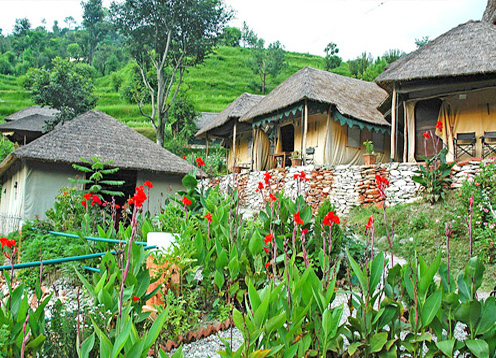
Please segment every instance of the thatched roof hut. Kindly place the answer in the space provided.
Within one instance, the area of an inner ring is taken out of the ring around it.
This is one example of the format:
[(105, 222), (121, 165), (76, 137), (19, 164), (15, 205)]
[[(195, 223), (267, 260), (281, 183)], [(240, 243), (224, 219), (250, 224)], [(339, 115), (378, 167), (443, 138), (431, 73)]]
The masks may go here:
[(416, 81), (437, 80), (441, 78), (466, 77), (477, 75), (489, 76), (493, 77), (496, 73), (496, 26), (490, 23), (477, 21), (469, 21), (441, 35), (414, 52), (402, 57), (391, 64), (374, 80), (378, 85), (390, 91), (394, 83), (400, 85), (404, 82)]
[(233, 125), (234, 124), (229, 122), (234, 119), (238, 119), (264, 98), (264, 96), (251, 94), (245, 92), (237, 98), (207, 124), (200, 129), (196, 134), (197, 137), (205, 137), (207, 134), (222, 137), (231, 134)]
[(389, 127), (388, 123), (376, 108), (387, 96), (386, 92), (373, 83), (347, 77), (309, 67), (305, 67), (290, 77), (274, 89), (259, 104), (239, 118), (241, 122), (254, 121), (265, 116), (270, 116), (279, 111), (283, 111), (305, 100), (334, 106), (342, 115), (355, 118), (362, 121), (377, 125)]
[(109, 115), (99, 111), (89, 111), (60, 126), (38, 139), (12, 152), (0, 166), (0, 176), (5, 169), (5, 164), (15, 159), (30, 159), (47, 162), (76, 163), (82, 163), (81, 158), (101, 157), (103, 161), (113, 160), (113, 165), (122, 169), (147, 170), (154, 172), (177, 174), (186, 174), (195, 169), (193, 165), (168, 151)]
[(4, 118), (7, 122), (16, 120), (30, 116), (37, 115), (53, 118), (59, 113), (59, 111), (50, 107), (31, 106), (22, 110), (9, 115)]
[[(89, 111), (62, 125), (50, 132), (11, 153), (0, 165), (0, 179), (2, 186), (2, 195), (0, 199), (0, 233), (6, 233), (18, 229), (23, 220), (33, 219), (37, 216), (43, 218), (47, 209), (52, 208), (56, 196), (61, 188), (73, 185), (67, 178), (85, 175), (72, 169), (72, 163), (83, 164), (81, 158), (89, 159), (99, 156), (103, 162), (113, 161), (111, 165), (120, 169), (117, 173), (105, 177), (105, 179), (125, 181), (125, 185), (116, 189), (124, 192), (125, 197), (115, 198), (117, 204), (122, 205), (128, 196), (133, 194), (137, 185), (141, 185), (149, 179), (154, 185), (150, 192), (150, 211), (153, 215), (158, 212), (169, 195), (183, 189), (181, 181), (184, 175), (196, 169), (193, 165), (173, 154), (107, 114), (97, 111)], [(204, 175), (202, 171), (197, 171), (198, 175)]]
[[(379, 107), (380, 111), (391, 118), (392, 130), (391, 159), (414, 162), (423, 159), (423, 155), (432, 156), (444, 146), (436, 146), (423, 139), (423, 134), (430, 131), (436, 133), (435, 126), (438, 121), (442, 122), (444, 130), (438, 133), (448, 150), (448, 160), (484, 156), (483, 145), (479, 138), (487, 131), (496, 131), (495, 111), (496, 81), (496, 27), (491, 21), (494, 17), (486, 8), (485, 21), (469, 21), (448, 31), (422, 47), (390, 64), (375, 81), (379, 86), (387, 90), (390, 95)], [(473, 144), (464, 152), (454, 143), (458, 134), (473, 135)], [(491, 0), (487, 4), (490, 11)]]

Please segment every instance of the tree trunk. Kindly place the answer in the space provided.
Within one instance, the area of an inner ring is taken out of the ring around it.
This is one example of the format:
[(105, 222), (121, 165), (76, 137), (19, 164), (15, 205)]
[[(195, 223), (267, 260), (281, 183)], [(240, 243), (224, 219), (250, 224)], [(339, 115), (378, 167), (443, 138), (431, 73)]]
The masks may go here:
[(483, 22), (487, 22), (492, 24), (496, 24), (496, 0), (488, 0), (486, 7), (486, 8), (483, 14), (482, 19)]
[(262, 95), (265, 95), (265, 89), (266, 77), (266, 73), (264, 72), (262, 76)]

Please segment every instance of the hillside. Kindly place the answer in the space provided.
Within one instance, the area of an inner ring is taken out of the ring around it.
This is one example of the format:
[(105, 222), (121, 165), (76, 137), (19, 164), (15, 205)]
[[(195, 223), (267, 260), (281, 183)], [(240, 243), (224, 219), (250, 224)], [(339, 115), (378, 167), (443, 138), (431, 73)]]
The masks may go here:
[[(189, 70), (185, 77), (183, 89), (188, 88), (188, 95), (195, 103), (197, 111), (218, 112), (224, 109), (227, 105), (244, 92), (260, 93), (260, 86), (258, 77), (245, 65), (250, 55), (250, 50), (238, 47), (221, 47), (211, 54), (203, 64)], [(112, 87), (111, 76), (104, 76), (95, 81), (96, 93), (99, 98), (96, 108), (120, 120), (141, 132), (149, 132), (150, 125), (145, 118), (141, 116), (136, 105), (126, 103)], [(0, 75), (0, 99), (4, 101), (0, 103), (0, 120), (10, 114), (33, 104), (30, 99), (29, 94), (18, 85), (16, 77)], [(300, 69), (306, 66), (317, 68), (323, 68), (323, 58), (318, 56), (290, 52), (286, 53), (287, 68), (275, 78), (268, 77), (267, 91), (269, 91)], [(123, 77), (126, 72), (121, 70)]]

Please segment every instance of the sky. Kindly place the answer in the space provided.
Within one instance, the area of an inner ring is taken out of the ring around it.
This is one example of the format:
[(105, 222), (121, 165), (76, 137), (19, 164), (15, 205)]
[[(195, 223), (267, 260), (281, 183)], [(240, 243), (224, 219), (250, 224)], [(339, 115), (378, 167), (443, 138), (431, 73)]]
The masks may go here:
[[(337, 43), (339, 50), (339, 55), (345, 60), (356, 58), (363, 52), (370, 53), (374, 58), (383, 55), (388, 49), (399, 49), (408, 53), (416, 49), (415, 40), (427, 36), (432, 39), (468, 20), (480, 20), (485, 7), (487, 0), (224, 0), (235, 12), (235, 17), (229, 25), (241, 28), (244, 21), (260, 37), (268, 44), (275, 41), (280, 41), (287, 51), (307, 53), (323, 56), (326, 45), (330, 42)], [(0, 0), (0, 27), (4, 33), (11, 33), (16, 19), (27, 17), (34, 27), (41, 25), (41, 20), (45, 19), (47, 28), (51, 28), (54, 20), (58, 20), (61, 27), (65, 26), (64, 19), (68, 16), (73, 16), (77, 22), (81, 22), (82, 9), (79, 0)], [(104, 6), (109, 6), (112, 0), (103, 0)]]

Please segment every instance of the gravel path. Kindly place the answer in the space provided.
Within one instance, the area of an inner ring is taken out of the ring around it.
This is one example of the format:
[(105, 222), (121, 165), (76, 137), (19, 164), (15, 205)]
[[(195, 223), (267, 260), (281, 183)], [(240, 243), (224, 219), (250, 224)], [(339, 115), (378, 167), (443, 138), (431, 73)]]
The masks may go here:
[[(216, 351), (225, 350), (224, 345), (219, 337), (226, 340), (228, 344), (230, 343), (231, 331), (230, 329), (222, 331), (217, 335), (213, 335), (185, 345), (183, 347), (183, 358), (205, 358), (209, 357), (212, 358), (221, 356)], [(233, 328), (233, 351), (239, 348), (243, 341), (243, 337), (241, 333), (237, 328)], [(174, 352), (173, 350), (170, 355)]]

